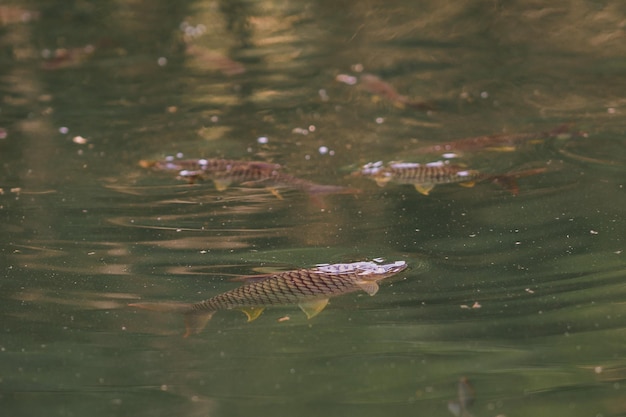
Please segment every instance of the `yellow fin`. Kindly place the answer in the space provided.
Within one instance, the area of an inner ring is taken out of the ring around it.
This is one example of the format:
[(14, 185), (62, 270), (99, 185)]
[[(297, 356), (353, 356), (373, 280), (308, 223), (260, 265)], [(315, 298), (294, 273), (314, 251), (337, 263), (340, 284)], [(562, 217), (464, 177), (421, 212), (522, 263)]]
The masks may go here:
[(253, 321), (259, 317), (264, 310), (264, 307), (244, 307), (240, 309), (243, 313), (245, 313), (248, 319), (247, 321), (249, 322)]
[(200, 333), (204, 328), (215, 312), (215, 311), (202, 312), (194, 310), (185, 314), (185, 321), (186, 331), (183, 337), (187, 338), (193, 334)]
[(424, 195), (429, 195), (430, 191), (434, 188), (434, 184), (430, 184), (426, 183), (428, 184), (415, 184), (414, 186), (416, 190), (420, 193)]
[(278, 199), (281, 200), (283, 200), (283, 198), (277, 189), (272, 187), (266, 187), (267, 190)]
[(360, 288), (366, 292), (371, 296), (375, 295), (378, 291), (379, 287), (377, 283), (373, 281), (360, 281), (355, 283)]
[(231, 183), (231, 181), (222, 179), (218, 179), (213, 181), (216, 189), (221, 192), (227, 189)]
[(470, 188), (475, 186), (475, 181), (471, 181), (467, 182), (463, 182), (459, 183), (459, 185), (465, 187)]
[(375, 181), (378, 186), (380, 187), (384, 187), (390, 180), (390, 178), (388, 177), (375, 177)]
[(303, 302), (298, 305), (301, 309), (307, 316), (308, 320), (312, 318), (318, 314), (325, 308), (328, 303), (329, 299), (318, 299), (311, 301)]

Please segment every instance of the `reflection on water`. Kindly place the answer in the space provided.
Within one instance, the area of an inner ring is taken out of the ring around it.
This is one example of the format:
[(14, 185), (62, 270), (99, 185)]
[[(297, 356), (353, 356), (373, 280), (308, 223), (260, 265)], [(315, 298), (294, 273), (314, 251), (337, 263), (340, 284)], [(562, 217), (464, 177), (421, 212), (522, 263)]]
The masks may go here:
[[(619, 1), (493, 2), (381, 2), (199, 1), (153, 2), (70, 3), (57, 1), (0, 6), (0, 234), (1, 283), (0, 408), (11, 415), (225, 415), (451, 415), (496, 416), (533, 415), (601, 416), (624, 415), (623, 302), (624, 253), (624, 87), (624, 7)], [(140, 313), (126, 307), (137, 300), (189, 302), (205, 299), (237, 287), (231, 278), (331, 263), (378, 259), (407, 261), (410, 270), (382, 287), (375, 297), (357, 293), (331, 299), (331, 308), (309, 321), (293, 307), (271, 309), (249, 324), (236, 312), (219, 314), (203, 334), (183, 340), (180, 316)], [(280, 198), (265, 189), (234, 185), (219, 192), (210, 182), (187, 183), (140, 168), (137, 162), (180, 153), (194, 157), (278, 163), (291, 175), (317, 183), (356, 187), (360, 194), (330, 196), (322, 207), (301, 190), (280, 189)], [(433, 162), (440, 159), (494, 176), (541, 168), (541, 174), (518, 178), (518, 195), (486, 182), (470, 188), (442, 184), (424, 196), (405, 184), (381, 186), (349, 176), (369, 161)], [(528, 132), (551, 132), (565, 123), (586, 135), (549, 135), (525, 140)], [(424, 153), (442, 144), (467, 145), (472, 138), (470, 149)]]

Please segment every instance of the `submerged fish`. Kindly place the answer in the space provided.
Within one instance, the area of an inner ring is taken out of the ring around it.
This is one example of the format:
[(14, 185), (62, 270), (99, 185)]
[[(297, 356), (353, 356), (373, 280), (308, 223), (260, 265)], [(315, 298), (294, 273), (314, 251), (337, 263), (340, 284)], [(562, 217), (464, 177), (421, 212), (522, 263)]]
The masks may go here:
[(420, 154), (460, 152), (495, 151), (514, 151), (521, 145), (526, 143), (541, 142), (546, 139), (559, 138), (567, 139), (571, 137), (581, 136), (586, 137), (587, 133), (579, 131), (571, 131), (569, 125), (565, 124), (548, 131), (528, 133), (497, 134), (465, 138), (453, 141), (427, 146), (421, 147), (413, 151), (414, 154)]
[(279, 198), (281, 197), (275, 189), (277, 187), (285, 187), (303, 190), (311, 195), (324, 194), (356, 194), (361, 190), (340, 186), (319, 184), (281, 172), (282, 167), (278, 164), (256, 161), (245, 161), (221, 159), (180, 159), (172, 157), (159, 161), (140, 161), (140, 166), (147, 168), (152, 168), (159, 171), (175, 171), (179, 177), (187, 179), (190, 183), (200, 179), (208, 179), (212, 180), (217, 190), (222, 191), (232, 184), (240, 184), (246, 186), (264, 186), (268, 188)]
[(418, 192), (427, 196), (436, 185), (457, 183), (462, 186), (473, 187), (477, 181), (490, 180), (501, 185), (515, 195), (519, 192), (516, 179), (525, 176), (537, 174), (546, 171), (541, 168), (513, 173), (498, 175), (487, 174), (482, 172), (457, 165), (450, 164), (446, 161), (440, 161), (423, 164), (417, 163), (394, 162), (384, 165), (382, 161), (365, 164), (360, 170), (352, 174), (356, 176), (363, 176), (371, 178), (381, 187), (390, 182), (402, 184), (412, 184)]
[(402, 108), (406, 106), (418, 109), (424, 111), (433, 110), (434, 107), (430, 103), (419, 101), (413, 101), (408, 97), (397, 92), (397, 91), (391, 84), (372, 74), (363, 73), (358, 79), (356, 77), (344, 74), (340, 74), (336, 76), (336, 80), (349, 85), (354, 85), (358, 83), (360, 87), (370, 93), (389, 101), (398, 107)]
[(373, 262), (360, 262), (341, 264), (320, 265), (312, 268), (261, 275), (245, 278), (249, 282), (240, 287), (223, 293), (204, 301), (193, 304), (151, 303), (133, 303), (128, 306), (155, 311), (168, 312), (184, 313), (186, 329), (185, 337), (201, 331), (216, 311), (236, 309), (243, 311), (247, 316), (249, 321), (255, 320), (267, 306), (297, 304), (310, 319), (323, 310), (331, 297), (361, 290), (373, 296), (378, 290), (377, 282), (403, 271), (408, 266), (403, 260), (387, 264), (381, 264)]
[(467, 377), (461, 377), (457, 385), (457, 400), (452, 400), (448, 402), (448, 410), (456, 417), (470, 417), (473, 415), (467, 410), (473, 405), (475, 397), (474, 389), (470, 383)]

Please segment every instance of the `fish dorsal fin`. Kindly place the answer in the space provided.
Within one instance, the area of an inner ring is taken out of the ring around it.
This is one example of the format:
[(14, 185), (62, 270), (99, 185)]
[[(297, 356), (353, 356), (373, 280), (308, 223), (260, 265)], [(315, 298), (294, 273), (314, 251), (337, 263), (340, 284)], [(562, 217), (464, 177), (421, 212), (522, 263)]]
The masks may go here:
[(415, 184), (414, 186), (416, 190), (420, 193), (424, 195), (429, 195), (430, 191), (434, 188), (434, 184), (426, 183), (424, 184)]
[(325, 299), (319, 299), (310, 301), (302, 302), (298, 305), (301, 309), (306, 315), (309, 320), (318, 314), (325, 308), (329, 301), (329, 299)]
[(355, 283), (357, 286), (366, 292), (371, 296), (375, 295), (378, 291), (379, 287), (377, 283), (373, 281), (359, 281)]
[(277, 274), (271, 273), (267, 273), (267, 274), (245, 275), (236, 277), (229, 279), (229, 281), (238, 282), (248, 282), (246, 283), (262, 281), (266, 279), (270, 278), (276, 275)]
[(215, 312), (216, 311), (195, 311), (195, 310), (185, 314), (184, 320), (185, 322), (186, 331), (183, 337), (187, 338), (188, 337), (194, 334), (200, 333), (204, 328)]
[(249, 322), (253, 321), (259, 317), (264, 310), (264, 307), (259, 307), (247, 306), (249, 307), (244, 307), (240, 308), (241, 311), (246, 314), (247, 317)]
[(469, 181), (467, 182), (463, 182), (459, 183), (459, 185), (465, 187), (470, 188), (475, 186), (476, 182), (474, 181)]
[(230, 180), (222, 179), (215, 179), (214, 182), (215, 188), (219, 191), (221, 192), (225, 190), (230, 186), (231, 182)]

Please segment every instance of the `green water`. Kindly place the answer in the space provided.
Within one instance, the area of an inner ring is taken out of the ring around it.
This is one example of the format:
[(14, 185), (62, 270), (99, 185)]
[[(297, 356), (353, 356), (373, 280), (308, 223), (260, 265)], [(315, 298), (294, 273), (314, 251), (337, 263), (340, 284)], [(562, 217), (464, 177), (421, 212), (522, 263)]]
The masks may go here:
[[(626, 6), (620, 1), (217, 1), (35, 1), (0, 4), (0, 408), (2, 416), (417, 416), (453, 416), (447, 402), (457, 400), (457, 382), (465, 376), (475, 389), (475, 402), (466, 410), (474, 416), (626, 416), (625, 174)], [(252, 324), (239, 312), (217, 312), (203, 333), (184, 340), (182, 317), (127, 308), (133, 301), (199, 301), (236, 287), (232, 277), (282, 269), (378, 258), (407, 261), (411, 269), (381, 286), (375, 297), (359, 292), (335, 298), (321, 314), (309, 321), (296, 306), (269, 308)], [(426, 163), (442, 157), (417, 153), (417, 147), (482, 135), (548, 131), (565, 123), (586, 135), (531, 141), (505, 153), (486, 149), (460, 154), (453, 162), (494, 175), (545, 167), (545, 172), (519, 179), (519, 195), (487, 180), (470, 187), (439, 185), (426, 197), (409, 185), (389, 184), (383, 189), (368, 179), (348, 176), (366, 162), (399, 160)], [(193, 184), (139, 167), (139, 160), (154, 160), (180, 153), (189, 158), (226, 158), (280, 163), (289, 174), (318, 183), (357, 187), (361, 194), (328, 196), (323, 206), (299, 190), (281, 190), (281, 200), (263, 188), (233, 186), (220, 193), (209, 180)], [(376, 75), (412, 100), (429, 102), (435, 110), (426, 112), (381, 99), (362, 86), (337, 82), (337, 75), (359, 76), (360, 71)]]

